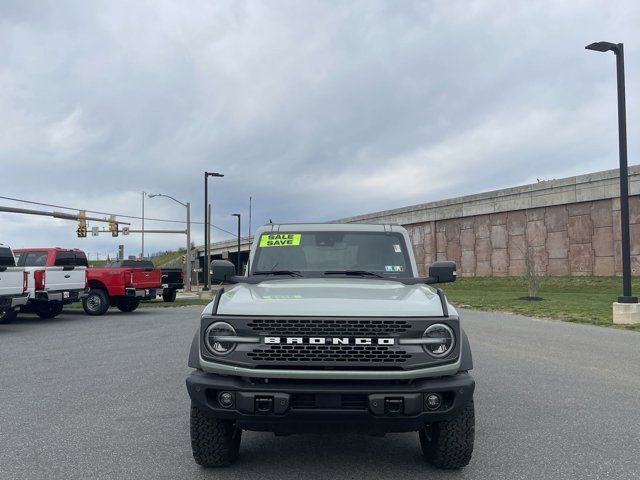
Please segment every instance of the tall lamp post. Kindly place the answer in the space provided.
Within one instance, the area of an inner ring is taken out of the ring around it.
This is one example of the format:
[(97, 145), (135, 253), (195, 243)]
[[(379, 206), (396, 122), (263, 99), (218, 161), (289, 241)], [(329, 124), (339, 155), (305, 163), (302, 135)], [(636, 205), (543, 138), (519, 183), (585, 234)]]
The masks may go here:
[[(623, 295), (618, 298), (618, 304), (637, 304), (639, 298), (632, 296), (632, 285), (630, 259), (629, 207), (628, 190), (627, 138), (626, 133), (625, 81), (624, 76), (624, 52), (622, 43), (597, 42), (586, 46), (585, 49), (601, 52), (612, 51), (616, 57), (617, 85), (619, 142), (619, 157), (620, 167), (619, 171), (620, 185), (621, 238), (623, 286)], [(615, 318), (615, 304), (614, 306), (614, 322)]]
[(144, 250), (144, 235), (145, 213), (145, 200), (146, 192), (143, 191), (142, 194), (142, 222), (141, 243), (141, 256), (144, 260), (145, 257)]
[(241, 214), (235, 213), (230, 215), (237, 217), (237, 260), (236, 271), (237, 275), (242, 275), (241, 268)]
[(203, 268), (205, 280), (203, 290), (208, 291), (210, 288), (210, 254), (209, 252), (210, 246), (208, 216), (207, 208), (208, 204), (208, 177), (224, 177), (224, 175), (216, 172), (206, 172), (205, 170), (204, 175), (204, 225), (205, 253), (204, 268)]
[(190, 222), (190, 202), (184, 203), (180, 201), (169, 195), (163, 194), (148, 194), (147, 196), (150, 198), (159, 197), (163, 197), (168, 198), (181, 205), (186, 208), (186, 236), (187, 246), (186, 253), (187, 251), (186, 260), (186, 290), (191, 292), (191, 242), (190, 231), (191, 227)]

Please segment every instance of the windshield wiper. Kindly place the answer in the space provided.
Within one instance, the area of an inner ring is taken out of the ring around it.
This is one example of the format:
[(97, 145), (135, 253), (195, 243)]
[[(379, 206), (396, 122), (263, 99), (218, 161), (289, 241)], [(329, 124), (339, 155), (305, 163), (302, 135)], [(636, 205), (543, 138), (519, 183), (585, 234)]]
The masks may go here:
[(385, 277), (376, 273), (370, 271), (362, 270), (337, 270), (335, 271), (325, 271), (324, 274), (327, 275), (336, 275), (359, 276), (371, 276), (379, 278), (385, 278)]
[(301, 273), (299, 271), (293, 270), (272, 270), (270, 271), (257, 271), (252, 273), (253, 276), (260, 275), (287, 275), (297, 277), (302, 277)]

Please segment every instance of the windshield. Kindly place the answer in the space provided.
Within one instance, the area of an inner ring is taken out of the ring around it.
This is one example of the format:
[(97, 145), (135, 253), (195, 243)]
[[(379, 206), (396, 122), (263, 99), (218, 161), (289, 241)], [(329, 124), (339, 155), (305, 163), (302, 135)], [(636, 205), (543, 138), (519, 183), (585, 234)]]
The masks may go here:
[(10, 249), (6, 248), (0, 247), (0, 266), (5, 267), (12, 267), (16, 265), (14, 257)]
[(383, 276), (396, 277), (412, 277), (413, 274), (403, 235), (399, 233), (371, 232), (280, 232), (276, 234), (263, 234), (257, 240), (256, 250), (251, 273), (277, 271), (293, 271), (303, 274), (339, 274), (343, 272), (357, 273), (370, 272)]

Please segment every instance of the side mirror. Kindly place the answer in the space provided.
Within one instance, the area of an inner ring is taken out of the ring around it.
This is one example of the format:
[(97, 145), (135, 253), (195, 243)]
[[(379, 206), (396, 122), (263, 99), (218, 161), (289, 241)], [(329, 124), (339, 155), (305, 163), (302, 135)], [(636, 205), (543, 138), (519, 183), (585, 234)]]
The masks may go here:
[(429, 276), (432, 280), (432, 283), (446, 283), (455, 282), (456, 278), (456, 266), (455, 262), (451, 261), (436, 261), (430, 265), (429, 270)]
[(228, 282), (230, 278), (236, 275), (236, 269), (235, 265), (231, 262), (227, 260), (212, 260), (210, 265), (211, 271), (211, 283), (217, 283)]

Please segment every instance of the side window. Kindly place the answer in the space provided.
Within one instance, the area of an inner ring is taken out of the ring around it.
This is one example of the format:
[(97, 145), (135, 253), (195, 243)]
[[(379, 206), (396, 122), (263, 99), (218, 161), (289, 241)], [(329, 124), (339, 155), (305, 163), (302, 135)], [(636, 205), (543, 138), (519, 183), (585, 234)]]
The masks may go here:
[(36, 251), (34, 252), (28, 252), (22, 255), (25, 255), (24, 266), (31, 267), (35, 267), (46, 266), (46, 263), (48, 255), (47, 251)]
[(75, 266), (75, 255), (73, 252), (57, 251), (54, 266)]
[(75, 255), (75, 265), (78, 266), (88, 267), (88, 261), (86, 256), (84, 252), (76, 252)]
[(15, 261), (12, 253), (10, 249), (8, 248), (0, 248), (0, 266), (5, 267), (11, 267), (15, 266)]

